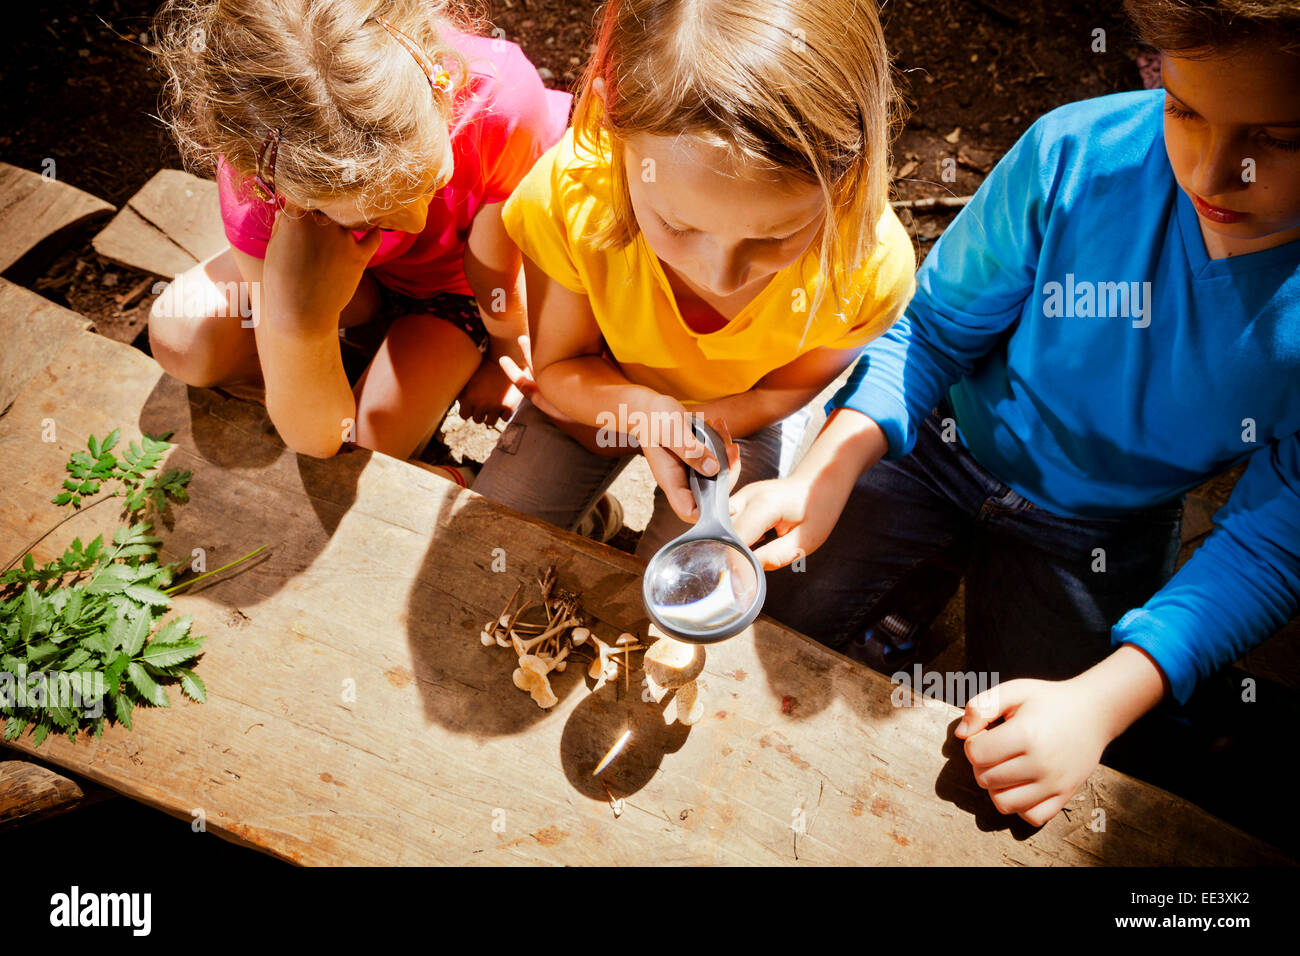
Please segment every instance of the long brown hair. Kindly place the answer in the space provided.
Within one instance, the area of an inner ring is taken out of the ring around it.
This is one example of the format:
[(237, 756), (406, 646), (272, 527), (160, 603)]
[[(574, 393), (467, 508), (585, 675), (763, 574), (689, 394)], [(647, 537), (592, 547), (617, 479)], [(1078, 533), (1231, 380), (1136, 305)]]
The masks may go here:
[(1206, 56), (1231, 50), (1247, 44), (1258, 43), (1300, 56), (1300, 3), (1295, 0), (1125, 0), (1124, 6), (1143, 40), (1160, 51), (1187, 57)]

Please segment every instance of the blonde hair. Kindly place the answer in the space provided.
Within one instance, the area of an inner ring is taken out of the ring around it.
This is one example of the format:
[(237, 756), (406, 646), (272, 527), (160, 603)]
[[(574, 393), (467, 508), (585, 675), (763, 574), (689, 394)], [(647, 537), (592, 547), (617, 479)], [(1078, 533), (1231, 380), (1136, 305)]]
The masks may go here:
[[(455, 93), (467, 80), (467, 63), (444, 41), (439, 28), (446, 23), (473, 31), (479, 24), (460, 3), (453, 9), (443, 0), (166, 0), (155, 20), (160, 63), (166, 75), (160, 115), (173, 131), (187, 166), (209, 172), (220, 155), (244, 177), (257, 172), (257, 153), (271, 127), (282, 131), (274, 172), (276, 190), (300, 202), (321, 202), (347, 197), (370, 203), (381, 196), (408, 194), (426, 184), (432, 170), (440, 184), (450, 178), (454, 160), (447, 126), (455, 109)], [(376, 15), (384, 17), (452, 75), (452, 92), (433, 89), (416, 59), (376, 21)]]
[[(586, 69), (574, 115), (575, 141), (593, 154), (607, 148), (612, 154), (611, 222), (596, 237), (600, 247), (624, 247), (638, 232), (627, 186), (622, 144), (632, 134), (690, 135), (729, 151), (734, 169), (778, 173), (821, 188), (827, 212), (817, 240), (822, 279), (808, 313), (811, 322), (829, 281), (836, 300), (840, 299), (834, 263), (851, 267), (869, 255), (876, 242), (875, 228), (888, 200), (890, 139), (902, 115), (874, 0), (644, 0), (610, 0), (604, 12), (595, 54)], [(848, 248), (840, 248), (838, 221), (848, 216)], [(592, 87), (598, 77), (605, 85), (603, 100)]]

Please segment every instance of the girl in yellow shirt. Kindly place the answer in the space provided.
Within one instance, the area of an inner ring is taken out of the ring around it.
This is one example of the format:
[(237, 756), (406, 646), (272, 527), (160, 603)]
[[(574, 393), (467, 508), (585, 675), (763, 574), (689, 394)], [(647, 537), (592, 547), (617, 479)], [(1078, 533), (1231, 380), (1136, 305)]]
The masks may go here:
[(595, 55), (586, 71), (572, 127), (533, 167), (503, 207), (504, 228), (523, 252), (531, 341), (531, 371), (516, 378), (526, 397), (475, 484), (476, 491), (526, 513), (575, 529), (635, 451), (644, 453), (659, 485), (655, 512), (637, 553), (647, 556), (697, 517), (687, 481), (687, 466), (712, 475), (718, 467), (684, 422), (689, 414), (701, 415), (738, 439), (742, 484), (778, 474), (782, 421), (805, 406), (898, 317), (912, 292), (914, 259), (907, 235), (887, 203), (889, 127), (894, 96), (882, 31), (870, 0), (769, 0), (758, 8), (749, 0), (612, 0), (606, 8)]

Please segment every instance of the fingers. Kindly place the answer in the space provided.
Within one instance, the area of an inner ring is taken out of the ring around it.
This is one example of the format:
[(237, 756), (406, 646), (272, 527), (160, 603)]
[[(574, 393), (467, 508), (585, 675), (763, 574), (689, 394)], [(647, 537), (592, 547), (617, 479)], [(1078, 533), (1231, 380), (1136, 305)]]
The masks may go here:
[(733, 526), (739, 538), (750, 546), (786, 516), (783, 511), (777, 480), (755, 482), (741, 489), (730, 497), (730, 508)]
[(647, 446), (642, 449), (653, 476), (664, 493), (671, 508), (684, 522), (695, 523), (700, 516), (689, 486), (688, 476), (679, 459), (668, 450), (655, 446)]
[(1023, 722), (1014, 720), (1014, 714), (1011, 719), (991, 729), (987, 729), (967, 738), (965, 746), (965, 753), (972, 766), (989, 766), (1001, 763), (1026, 753), (1029, 745)]
[(1024, 702), (1030, 687), (1027, 682), (1016, 680), (1001, 683), (973, 697), (967, 704), (963, 718), (955, 730), (955, 735), (962, 739), (968, 738), (981, 731), (998, 718), (1006, 715)]
[[(1049, 785), (1039, 782), (1035, 782), (1005, 789), (1000, 791), (990, 792), (990, 798), (1000, 813), (1007, 814), (1020, 814), (1034, 809), (1045, 801), (1053, 801), (1057, 796)], [(1061, 801), (1062, 807), (1065, 801)]]
[(801, 557), (806, 557), (807, 551), (800, 543), (798, 528), (754, 550), (755, 557), (759, 560), (764, 571), (773, 571), (786, 566)]
[(1037, 779), (1035, 766), (1027, 755), (1021, 755), (997, 764), (986, 766), (973, 766), (975, 780), (979, 786), (987, 790), (994, 791), (1030, 783)]
[(718, 474), (720, 464), (706, 444), (695, 435), (688, 416), (684, 415), (684, 426), (682, 430), (682, 440), (679, 445), (669, 446), (671, 451), (689, 467), (708, 477)]
[(1071, 798), (1073, 794), (1059, 794), (1045, 800), (1026, 811), (1019, 811), (1019, 815), (1033, 826), (1040, 827), (1046, 824), (1061, 811)]

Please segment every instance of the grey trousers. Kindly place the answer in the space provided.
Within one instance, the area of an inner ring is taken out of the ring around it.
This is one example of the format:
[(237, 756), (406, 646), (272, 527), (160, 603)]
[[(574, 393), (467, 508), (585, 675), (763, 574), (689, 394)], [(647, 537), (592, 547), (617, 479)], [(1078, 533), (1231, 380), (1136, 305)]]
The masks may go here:
[[(592, 453), (554, 425), (545, 414), (524, 398), (477, 478), (472, 490), (513, 509), (573, 531), (632, 459), (632, 454), (612, 458)], [(737, 440), (742, 464), (736, 489), (752, 482), (777, 477), (782, 463), (783, 439), (782, 423), (775, 423), (748, 437)], [(647, 561), (660, 547), (690, 527), (672, 511), (661, 488), (656, 488), (652, 517), (637, 548), (636, 555)]]

